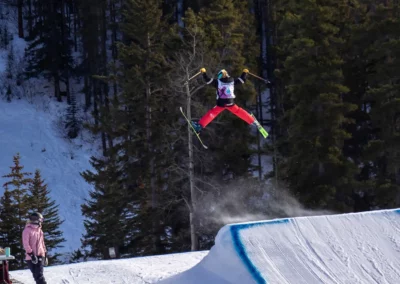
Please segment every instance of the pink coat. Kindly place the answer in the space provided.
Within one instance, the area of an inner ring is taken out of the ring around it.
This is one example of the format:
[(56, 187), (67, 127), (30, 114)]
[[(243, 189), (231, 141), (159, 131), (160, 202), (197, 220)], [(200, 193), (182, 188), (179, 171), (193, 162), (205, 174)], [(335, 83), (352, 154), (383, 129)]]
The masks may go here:
[(32, 252), (37, 256), (45, 256), (46, 250), (43, 231), (39, 225), (35, 224), (28, 223), (26, 225), (22, 235), (23, 243), (24, 248), (26, 252), (26, 260), (31, 260), (30, 256), (27, 254)]

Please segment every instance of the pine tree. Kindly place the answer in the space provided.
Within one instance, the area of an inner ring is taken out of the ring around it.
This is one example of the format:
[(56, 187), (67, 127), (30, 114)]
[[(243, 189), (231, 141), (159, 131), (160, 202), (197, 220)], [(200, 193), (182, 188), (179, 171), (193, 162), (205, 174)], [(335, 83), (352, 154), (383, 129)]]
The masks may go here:
[(15, 85), (13, 78), (15, 71), (15, 62), (13, 45), (12, 44), (9, 50), (7, 58), (6, 75), (7, 88), (6, 93), (6, 98), (8, 102), (12, 102), (11, 101), (13, 97), (13, 89), (14, 88), (10, 87)]
[[(119, 54), (123, 68), (121, 72), (123, 76), (120, 82), (123, 92), (119, 98), (120, 106), (125, 110), (119, 112), (115, 122), (120, 131), (122, 142), (116, 145), (116, 149), (123, 149), (124, 155), (120, 158), (123, 172), (127, 174), (128, 186), (137, 189), (136, 201), (140, 202), (140, 218), (137, 246), (142, 246), (143, 252), (155, 254), (164, 252), (167, 238), (164, 226), (163, 210), (161, 206), (163, 189), (169, 176), (164, 169), (168, 167), (172, 161), (165, 154), (171, 151), (171, 135), (164, 130), (171, 125), (172, 116), (167, 115), (168, 96), (167, 91), (169, 66), (167, 52), (170, 47), (174, 37), (171, 30), (162, 16), (161, 1), (157, 0), (146, 1), (142, 0), (135, 1), (129, 0), (126, 6), (124, 22), (122, 28), (124, 35), (124, 43), (119, 45)], [(139, 180), (144, 189), (139, 189), (136, 185)]]
[[(18, 209), (13, 198), (12, 193), (8, 190), (8, 186), (4, 186), (5, 190), (3, 195), (0, 200), (0, 242), (4, 248), (6, 246), (10, 247), (10, 249), (13, 256), (21, 250), (21, 237), (19, 229), (17, 225), (19, 221), (17, 217), (18, 215)], [(10, 262), (9, 264), (11, 270), (22, 267), (21, 262)]]
[[(206, 51), (204, 61), (210, 75), (215, 74), (220, 69), (224, 68), (228, 70), (231, 76), (239, 76), (245, 66), (255, 71), (258, 67), (253, 63), (259, 51), (254, 44), (257, 40), (251, 25), (254, 21), (254, 15), (250, 14), (250, 8), (247, 1), (221, 0), (223, 1), (210, 1), (210, 5), (200, 10), (199, 14), (191, 22), (185, 21), (188, 27), (195, 25), (199, 28), (202, 42), (200, 43)], [(219, 174), (221, 179), (228, 179), (243, 176), (251, 166), (251, 156), (252, 152), (249, 145), (255, 141), (255, 137), (250, 134), (251, 127), (229, 113), (223, 113), (214, 121), (219, 122), (207, 125), (207, 132), (212, 136), (217, 135), (225, 138), (213, 144), (217, 154), (211, 166), (207, 171)], [(247, 83), (235, 89), (236, 103), (242, 107), (249, 110), (249, 106), (254, 103), (256, 93), (250, 77)], [(198, 95), (194, 96), (194, 103), (205, 105), (205, 108), (194, 110), (194, 117), (200, 117), (209, 108), (215, 105), (215, 90), (207, 86), (203, 91), (207, 96)], [(225, 166), (221, 172), (221, 165)], [(230, 139), (228, 144), (225, 139)]]
[(371, 138), (366, 149), (365, 156), (369, 158), (366, 164), (374, 165), (366, 169), (373, 178), (374, 186), (373, 194), (376, 198), (376, 205), (380, 208), (391, 208), (399, 206), (400, 174), (400, 132), (398, 126), (398, 122), (400, 114), (400, 83), (398, 77), (400, 70), (399, 64), (400, 32), (399, 24), (400, 8), (398, 1), (385, 1), (384, 3), (378, 4), (374, 10), (370, 11), (370, 19), (364, 26), (367, 34), (366, 41), (368, 43), (366, 57), (369, 64), (369, 73), (367, 78), (368, 86), (368, 90), (364, 102), (367, 107), (367, 112), (371, 120)]
[(134, 196), (124, 184), (124, 181), (116, 163), (115, 158), (100, 160), (92, 157), (91, 163), (97, 172), (85, 171), (82, 174), (86, 181), (94, 185), (94, 189), (90, 194), (90, 199), (85, 202), (82, 206), (82, 213), (85, 218), (84, 224), (86, 231), (83, 237), (82, 243), (82, 247), (88, 247), (90, 250), (87, 256), (98, 257), (104, 259), (109, 259), (109, 248), (112, 247), (116, 250), (116, 257), (120, 258), (122, 254), (129, 253), (129, 245), (132, 240), (132, 234), (135, 230), (135, 225), (131, 222), (132, 216), (130, 215), (132, 210), (131, 206), (134, 202)]
[(76, 138), (78, 136), (80, 129), (80, 123), (77, 117), (77, 109), (76, 98), (74, 94), (71, 94), (71, 101), (69, 107), (68, 105), (67, 114), (67, 119), (65, 125), (65, 129), (66, 127), (68, 137), (72, 139)]
[(12, 100), (12, 92), (11, 85), (8, 85), (6, 93), (6, 96), (7, 102), (11, 102)]
[(59, 216), (58, 209), (58, 205), (55, 204), (55, 201), (52, 201), (49, 196), (50, 195), (50, 191), (42, 178), (39, 170), (36, 170), (32, 181), (29, 187), (29, 197), (30, 213), (39, 212), (43, 215), (45, 220), (42, 226), (42, 229), (44, 233), (44, 237), (49, 259), (49, 264), (53, 264), (58, 263), (57, 257), (61, 254), (53, 253), (52, 254), (52, 250), (62, 247), (61, 243), (65, 241), (62, 231), (60, 230), (60, 226), (65, 221), (61, 221)]
[[(352, 121), (345, 116), (350, 112), (355, 110), (356, 106), (343, 100), (349, 90), (343, 83), (342, 67), (343, 63), (342, 52), (344, 41), (342, 32), (343, 22), (349, 6), (346, 1), (325, 1), (321, 2), (309, 1), (299, 3), (289, 0), (284, 7), (285, 13), (282, 20), (280, 30), (283, 54), (287, 54), (282, 63), (281, 78), (285, 85), (285, 107), (284, 126), (287, 131), (287, 136), (282, 139), (281, 150), (286, 156), (282, 163), (281, 167), (295, 194), (300, 196), (302, 201), (311, 207), (334, 208), (340, 210), (348, 210), (345, 203), (346, 198), (351, 190), (354, 181), (353, 177), (356, 171), (354, 164), (347, 160), (342, 153), (344, 141), (352, 136), (342, 127)], [(343, 202), (333, 202), (337, 199)]]
[(54, 87), (54, 95), (58, 101), (62, 101), (60, 90), (62, 81), (68, 90), (68, 85), (69, 75), (72, 69), (71, 47), (72, 43), (71, 39), (68, 37), (69, 33), (68, 27), (65, 22), (64, 15), (64, 5), (63, 1), (44, 0), (46, 1), (34, 1), (34, 10), (37, 12), (32, 32), (29, 39), (29, 44), (27, 53), (28, 63), (26, 70), (26, 77), (35, 77), (42, 75), (46, 78), (53, 81)]
[[(19, 153), (13, 157), (14, 164), (11, 168), (11, 173), (3, 176), (3, 178), (7, 178), (11, 180), (2, 185), (10, 190), (11, 197), (13, 201), (13, 205), (16, 209), (11, 211), (16, 213), (14, 217), (14, 224), (16, 232), (18, 232), (18, 241), (19, 243), (23, 232), (28, 215), (29, 207), (30, 206), (27, 193), (28, 191), (28, 187), (32, 179), (27, 177), (32, 174), (22, 171), (24, 167), (20, 163), (20, 157)], [(20, 246), (15, 248), (14, 253), (16, 260), (15, 268), (16, 267), (20, 268), (24, 267), (24, 263), (25, 253), (21, 243)]]
[(7, 79), (13, 79), (13, 70), (15, 62), (14, 50), (13, 45), (11, 45), (8, 53), (7, 60), (6, 75)]

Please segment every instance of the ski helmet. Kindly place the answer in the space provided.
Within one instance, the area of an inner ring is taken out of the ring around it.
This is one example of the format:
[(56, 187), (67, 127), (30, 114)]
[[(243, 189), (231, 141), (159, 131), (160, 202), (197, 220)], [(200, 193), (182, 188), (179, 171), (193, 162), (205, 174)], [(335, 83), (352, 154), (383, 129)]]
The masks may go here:
[(218, 78), (219, 79), (224, 78), (228, 78), (229, 76), (228, 72), (224, 69), (223, 69), (219, 71), (217, 76)]
[(29, 217), (29, 220), (33, 223), (42, 223), (44, 219), (42, 214), (38, 212), (36, 212), (32, 213)]

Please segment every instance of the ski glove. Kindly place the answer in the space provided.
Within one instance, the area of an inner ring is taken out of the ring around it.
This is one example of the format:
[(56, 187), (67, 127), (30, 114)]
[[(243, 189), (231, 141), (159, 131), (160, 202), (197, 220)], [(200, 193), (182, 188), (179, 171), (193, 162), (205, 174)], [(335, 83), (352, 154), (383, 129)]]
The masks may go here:
[(244, 74), (245, 73), (249, 73), (249, 70), (247, 69), (243, 69)]
[(200, 71), (202, 73), (206, 73), (206, 69), (205, 68), (201, 68)]
[(37, 256), (32, 253), (29, 253), (31, 254), (27, 254), (31, 257), (31, 260), (33, 264), (37, 264), (38, 263), (38, 259)]
[(44, 266), (48, 266), (48, 259), (47, 254), (46, 252), (44, 259), (43, 260), (43, 264)]

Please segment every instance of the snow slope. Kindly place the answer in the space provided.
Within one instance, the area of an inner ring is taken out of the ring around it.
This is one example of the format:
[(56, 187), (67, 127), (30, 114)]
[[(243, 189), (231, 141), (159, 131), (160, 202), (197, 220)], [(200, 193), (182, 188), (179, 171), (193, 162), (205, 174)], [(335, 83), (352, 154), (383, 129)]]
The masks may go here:
[(389, 284), (400, 283), (400, 209), (359, 213), (313, 217), (304, 217), (228, 225), (222, 228), (217, 236), (216, 244), (202, 261), (188, 271), (161, 282), (163, 284), (181, 284), (188, 283), (195, 284), (206, 283), (211, 284), (244, 283), (274, 283), (283, 284), (287, 283), (302, 284), (322, 283), (326, 284), (333, 283), (365, 284), (370, 283)]
[[(24, 167), (24, 171), (33, 172), (39, 168), (51, 192), (51, 197), (59, 206), (60, 217), (66, 221), (60, 226), (66, 240), (59, 252), (71, 252), (81, 246), (80, 238), (84, 232), (83, 221), (80, 206), (87, 197), (91, 186), (80, 176), (80, 172), (92, 168), (89, 162), (90, 156), (96, 151), (89, 148), (96, 148), (78, 138), (72, 142), (63, 138), (57, 127), (58, 118), (55, 114), (64, 114), (65, 104), (58, 103), (51, 99), (47, 102), (43, 97), (38, 104), (31, 104), (23, 100), (13, 100), (10, 104), (0, 99), (0, 183), (1, 185), (8, 180), (1, 177), (10, 172), (10, 168), (13, 164), (13, 156), (19, 151), (21, 158), (21, 163)], [(0, 196), (3, 194), (4, 188), (0, 185)]]
[[(70, 264), (44, 268), (44, 275), (47, 283), (52, 284), (108, 284), (112, 283), (121, 284), (138, 284), (157, 283), (159, 280), (164, 279), (188, 269), (189, 269), (199, 262), (208, 252), (196, 252), (190, 253), (173, 254), (161, 256), (143, 257), (128, 259), (104, 261), (94, 261), (74, 264)], [(35, 282), (29, 270), (10, 271), (11, 277), (25, 284), (34, 284)]]

